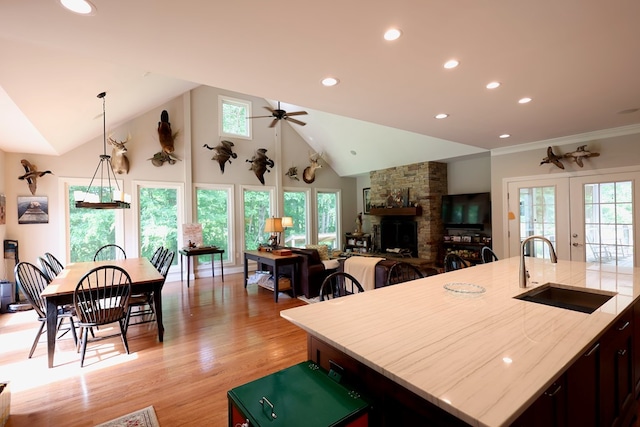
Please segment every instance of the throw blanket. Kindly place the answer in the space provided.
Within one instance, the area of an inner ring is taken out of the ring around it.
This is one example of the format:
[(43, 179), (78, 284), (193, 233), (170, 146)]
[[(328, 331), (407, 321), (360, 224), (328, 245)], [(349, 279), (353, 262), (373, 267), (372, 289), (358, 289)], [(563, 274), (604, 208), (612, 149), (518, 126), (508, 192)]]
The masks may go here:
[(365, 291), (375, 289), (375, 267), (378, 262), (384, 260), (384, 258), (363, 256), (353, 256), (345, 260), (344, 267), (344, 272), (345, 272), (353, 276), (361, 285)]

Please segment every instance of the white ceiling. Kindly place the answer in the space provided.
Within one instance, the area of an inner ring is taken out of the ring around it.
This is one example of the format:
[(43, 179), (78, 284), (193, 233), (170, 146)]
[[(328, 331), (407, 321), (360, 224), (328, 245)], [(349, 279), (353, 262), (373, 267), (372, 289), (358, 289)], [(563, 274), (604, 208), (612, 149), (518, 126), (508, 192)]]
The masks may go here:
[[(100, 91), (107, 91), (107, 119), (110, 125), (121, 124), (201, 84), (282, 102), (285, 110), (307, 109), (306, 127), (293, 126), (344, 177), (390, 166), (476, 154), (493, 149), (640, 123), (640, 80), (640, 1), (544, 0), (533, 2), (507, 0), (473, 1), (398, 0), (384, 3), (361, 0), (310, 2), (291, 1), (93, 0), (98, 14), (86, 17), (68, 12), (55, 0), (0, 2), (0, 149), (8, 152), (62, 154), (102, 134)], [(404, 32), (396, 42), (383, 41), (383, 32), (394, 25)], [(339, 78), (340, 85), (325, 89), (319, 81), (329, 75)], [(444, 70), (443, 63), (453, 57), (461, 61), (458, 69)], [(503, 86), (490, 92), (484, 85), (495, 79)], [(442, 111), (451, 115), (443, 121), (432, 117)], [(526, 95), (534, 101), (522, 106), (517, 101)], [(513, 135), (508, 139), (497, 138), (502, 132)]]

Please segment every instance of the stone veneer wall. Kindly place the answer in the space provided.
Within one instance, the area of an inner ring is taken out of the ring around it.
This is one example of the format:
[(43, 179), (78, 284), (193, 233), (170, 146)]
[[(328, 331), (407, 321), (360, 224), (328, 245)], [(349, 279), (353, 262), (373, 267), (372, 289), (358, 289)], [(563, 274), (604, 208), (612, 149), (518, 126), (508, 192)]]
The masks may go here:
[[(435, 263), (438, 258), (438, 251), (443, 238), (444, 231), (441, 216), (441, 196), (447, 194), (448, 187), (447, 178), (447, 164), (436, 162), (425, 162), (370, 172), (371, 190), (370, 194), (372, 206), (384, 206), (391, 190), (409, 188), (409, 199), (412, 205), (416, 204), (422, 206), (422, 216), (404, 218), (416, 220), (418, 224), (418, 256)], [(364, 231), (372, 232), (374, 224), (378, 226), (382, 217), (366, 214)], [(377, 239), (374, 243), (375, 247), (380, 248), (380, 237), (378, 232)]]

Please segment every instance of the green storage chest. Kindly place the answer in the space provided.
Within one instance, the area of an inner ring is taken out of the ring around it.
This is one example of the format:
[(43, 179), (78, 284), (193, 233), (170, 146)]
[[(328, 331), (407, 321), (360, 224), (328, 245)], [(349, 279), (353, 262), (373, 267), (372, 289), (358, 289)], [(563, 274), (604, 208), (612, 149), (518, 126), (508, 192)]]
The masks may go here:
[(228, 394), (230, 427), (283, 427), (288, 426), (322, 427), (335, 426), (363, 427), (368, 425), (368, 414), (369, 404), (356, 392), (347, 388), (330, 377), (327, 372), (311, 361), (306, 361), (230, 390)]

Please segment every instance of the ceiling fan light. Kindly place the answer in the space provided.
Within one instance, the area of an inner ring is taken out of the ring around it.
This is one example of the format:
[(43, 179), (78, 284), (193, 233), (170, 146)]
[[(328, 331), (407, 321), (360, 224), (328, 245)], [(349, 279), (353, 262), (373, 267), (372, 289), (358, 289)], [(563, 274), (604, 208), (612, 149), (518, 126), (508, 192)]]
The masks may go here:
[(93, 15), (96, 10), (95, 6), (87, 0), (60, 0), (60, 4), (68, 10), (78, 14), (85, 15)]
[(337, 78), (331, 77), (327, 77), (323, 79), (322, 78), (321, 84), (327, 87), (331, 87), (336, 85), (340, 82), (339, 81)]

